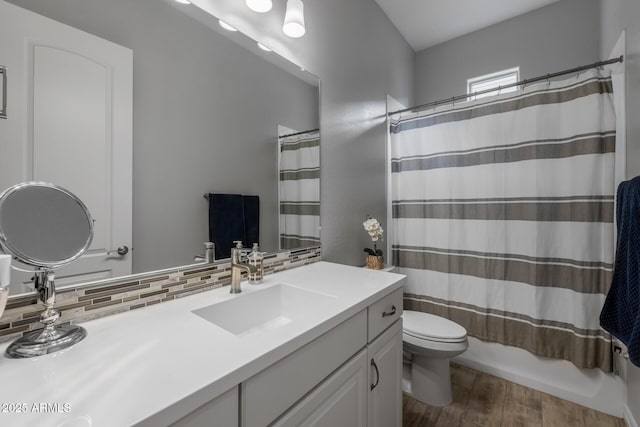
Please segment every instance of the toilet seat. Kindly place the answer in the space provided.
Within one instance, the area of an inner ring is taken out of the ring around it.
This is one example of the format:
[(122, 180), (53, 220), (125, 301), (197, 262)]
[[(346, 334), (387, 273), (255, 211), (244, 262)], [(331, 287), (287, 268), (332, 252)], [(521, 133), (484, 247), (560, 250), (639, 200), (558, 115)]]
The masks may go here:
[(408, 310), (404, 310), (402, 317), (403, 319), (403, 334), (404, 334), (416, 339), (445, 343), (457, 343), (466, 342), (467, 338), (467, 332), (465, 328), (458, 324), (442, 317), (426, 313)]

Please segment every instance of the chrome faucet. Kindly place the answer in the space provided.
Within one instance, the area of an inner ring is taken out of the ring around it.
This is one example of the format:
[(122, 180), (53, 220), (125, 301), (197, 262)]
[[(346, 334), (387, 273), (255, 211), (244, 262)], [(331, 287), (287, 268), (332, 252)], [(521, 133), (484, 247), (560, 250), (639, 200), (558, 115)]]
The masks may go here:
[(215, 244), (212, 242), (206, 242), (204, 243), (205, 247), (205, 252), (204, 256), (200, 255), (195, 255), (194, 258), (194, 262), (200, 262), (211, 263), (215, 261), (215, 256), (214, 252)]
[(250, 251), (251, 250), (243, 248), (241, 241), (233, 241), (237, 245), (231, 249), (231, 286), (230, 293), (238, 293), (242, 292), (240, 283), (242, 271), (245, 270), (248, 274), (257, 273), (257, 267), (249, 264), (247, 261), (247, 256)]

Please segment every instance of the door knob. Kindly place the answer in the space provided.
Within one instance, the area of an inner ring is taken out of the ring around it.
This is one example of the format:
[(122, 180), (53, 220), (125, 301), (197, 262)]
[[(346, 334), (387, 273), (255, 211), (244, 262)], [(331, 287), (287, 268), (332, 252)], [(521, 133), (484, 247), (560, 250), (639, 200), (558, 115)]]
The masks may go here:
[(118, 246), (117, 250), (107, 252), (107, 255), (113, 254), (114, 252), (121, 256), (122, 256), (126, 255), (129, 251), (129, 250), (128, 246), (124, 245), (119, 247)]

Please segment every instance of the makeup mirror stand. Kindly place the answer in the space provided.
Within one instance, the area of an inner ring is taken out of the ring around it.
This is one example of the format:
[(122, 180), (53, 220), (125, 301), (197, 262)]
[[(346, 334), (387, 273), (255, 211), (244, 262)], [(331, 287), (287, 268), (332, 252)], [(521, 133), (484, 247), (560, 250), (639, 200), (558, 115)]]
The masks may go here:
[[(82, 256), (89, 247), (93, 238), (93, 220), (87, 208), (76, 196), (64, 189), (49, 183), (35, 182), (27, 182), (11, 187), (0, 194), (0, 245), (4, 252), (13, 255), (14, 259), (30, 267), (35, 267), (35, 271), (22, 269), (12, 265), (13, 269), (33, 274), (33, 285), (45, 309), (38, 316), (43, 328), (27, 332), (8, 347), (5, 354), (10, 358), (27, 358), (46, 355), (65, 349), (83, 340), (87, 335), (86, 330), (78, 325), (64, 324), (56, 324), (61, 316), (60, 311), (56, 309), (55, 269), (68, 264)], [(40, 208), (46, 206), (46, 211)]]
[(23, 358), (39, 356), (55, 352), (71, 346), (83, 340), (87, 335), (86, 330), (78, 325), (55, 325), (60, 316), (60, 312), (55, 307), (56, 298), (54, 269), (49, 268), (40, 268), (35, 272), (34, 281), (34, 286), (39, 295), (45, 309), (40, 315), (40, 321), (45, 327), (25, 334), (10, 345), (6, 351), (7, 356), (14, 358)]

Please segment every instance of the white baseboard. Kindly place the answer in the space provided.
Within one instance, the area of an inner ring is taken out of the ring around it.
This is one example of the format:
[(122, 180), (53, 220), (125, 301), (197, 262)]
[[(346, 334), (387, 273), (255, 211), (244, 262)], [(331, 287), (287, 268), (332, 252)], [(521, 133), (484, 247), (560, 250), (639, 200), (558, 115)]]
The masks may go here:
[[(628, 416), (623, 412), (624, 398), (624, 383), (621, 378), (608, 374), (596, 369), (590, 370), (582, 370), (565, 361), (538, 357), (524, 350), (495, 343), (487, 343), (470, 337), (468, 351), (452, 360), (457, 363), (543, 392), (620, 418)], [(629, 424), (633, 427), (638, 427), (637, 424)]]
[(625, 404), (623, 408), (623, 418), (626, 423), (628, 427), (639, 427), (639, 426), (628, 406)]

